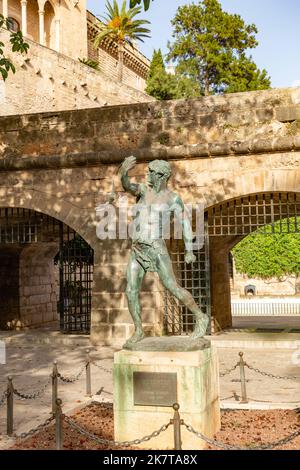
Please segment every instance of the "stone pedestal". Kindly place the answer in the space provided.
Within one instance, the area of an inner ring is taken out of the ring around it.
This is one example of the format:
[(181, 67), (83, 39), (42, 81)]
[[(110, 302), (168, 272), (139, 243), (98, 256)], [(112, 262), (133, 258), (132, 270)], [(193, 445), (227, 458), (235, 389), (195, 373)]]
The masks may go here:
[[(141, 438), (151, 433), (170, 421), (173, 417), (172, 401), (176, 399), (180, 406), (180, 415), (183, 420), (208, 437), (212, 437), (220, 428), (219, 381), (217, 356), (215, 351), (206, 340), (191, 341), (190, 338), (161, 338), (148, 338), (136, 344), (134, 350), (122, 350), (114, 355), (114, 418), (115, 440), (120, 441), (129, 441)], [(174, 449), (173, 425), (152, 440), (139, 446), (145, 449)], [(206, 447), (205, 443), (181, 426), (182, 449), (202, 449)]]

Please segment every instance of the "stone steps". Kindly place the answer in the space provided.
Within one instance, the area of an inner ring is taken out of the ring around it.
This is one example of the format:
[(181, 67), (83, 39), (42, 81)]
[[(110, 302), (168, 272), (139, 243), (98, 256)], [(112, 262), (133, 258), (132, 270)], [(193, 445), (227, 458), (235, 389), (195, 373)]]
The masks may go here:
[[(234, 330), (225, 331), (213, 336), (206, 336), (217, 348), (228, 348), (253, 349), (282, 349), (295, 350), (300, 349), (300, 333), (294, 333), (286, 331), (276, 333), (264, 332), (256, 332), (252, 330), (240, 330), (236, 329)], [(78, 346), (82, 346), (91, 347), (90, 336), (81, 334), (64, 334), (58, 331), (36, 330), (28, 330), (26, 331), (4, 331), (0, 332), (0, 340), (5, 341), (6, 344), (17, 345), (36, 344), (47, 345), (51, 344), (55, 345)]]
[(6, 344), (15, 345), (37, 344), (46, 345), (52, 344), (55, 345), (78, 346), (82, 346), (91, 347), (89, 335), (84, 335), (78, 334), (74, 335), (68, 334), (63, 334), (58, 331), (51, 331), (47, 332), (38, 330), (34, 331), (31, 330), (30, 332), (0, 332), (0, 340), (5, 341)]
[(293, 333), (288, 331), (284, 331), (275, 333), (265, 331), (259, 332), (251, 330), (248, 331), (235, 329), (235, 330), (224, 331), (214, 336), (210, 337), (210, 339), (217, 348), (230, 348), (253, 349), (290, 349), (295, 350), (300, 349), (300, 333)]

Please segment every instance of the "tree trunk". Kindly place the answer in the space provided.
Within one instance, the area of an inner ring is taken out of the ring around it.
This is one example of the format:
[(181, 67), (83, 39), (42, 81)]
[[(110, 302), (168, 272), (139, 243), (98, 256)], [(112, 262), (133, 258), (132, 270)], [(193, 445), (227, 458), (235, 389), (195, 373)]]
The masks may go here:
[(210, 91), (209, 82), (207, 78), (205, 80), (205, 88), (204, 92), (205, 96), (209, 96), (210, 95)]
[(204, 94), (205, 96), (209, 96), (210, 94), (210, 87), (208, 75), (208, 71), (206, 69), (205, 74), (205, 81), (204, 86), (205, 86), (204, 90)]
[(123, 71), (124, 53), (124, 45), (123, 43), (119, 43), (118, 46), (118, 61), (117, 78), (119, 82), (122, 82), (123, 80)]

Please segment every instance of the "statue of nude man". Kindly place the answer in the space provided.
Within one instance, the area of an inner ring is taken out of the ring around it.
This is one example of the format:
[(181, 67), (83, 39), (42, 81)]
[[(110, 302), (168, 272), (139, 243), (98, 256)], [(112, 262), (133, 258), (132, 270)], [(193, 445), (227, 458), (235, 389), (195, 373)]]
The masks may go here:
[[(127, 269), (127, 283), (126, 294), (130, 313), (133, 319), (135, 330), (124, 346), (128, 346), (143, 339), (145, 335), (142, 328), (141, 311), (139, 296), (141, 285), (146, 272), (156, 272), (165, 288), (195, 315), (195, 327), (191, 338), (196, 339), (204, 336), (209, 322), (208, 316), (202, 312), (190, 293), (178, 284), (173, 269), (171, 260), (163, 237), (164, 229), (164, 223), (169, 223), (171, 217), (175, 217), (180, 211), (183, 237), (186, 249), (185, 258), (185, 263), (192, 263), (196, 259), (192, 249), (192, 231), (189, 220), (181, 215), (184, 213), (184, 206), (180, 196), (167, 188), (167, 182), (172, 173), (169, 163), (163, 160), (154, 160), (148, 164), (148, 184), (139, 184), (131, 182), (128, 173), (136, 164), (136, 159), (133, 155), (125, 159), (120, 168), (121, 180), (124, 190), (135, 196), (137, 200), (136, 209), (141, 209), (142, 230), (136, 231), (132, 234), (132, 249)], [(157, 231), (157, 218), (155, 212), (160, 211), (159, 228)]]

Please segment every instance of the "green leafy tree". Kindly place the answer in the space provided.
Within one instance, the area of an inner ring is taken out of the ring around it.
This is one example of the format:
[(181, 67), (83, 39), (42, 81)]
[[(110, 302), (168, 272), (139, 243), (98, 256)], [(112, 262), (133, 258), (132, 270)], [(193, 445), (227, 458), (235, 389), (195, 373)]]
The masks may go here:
[(239, 59), (234, 59), (230, 66), (229, 72), (225, 78), (224, 77), (224, 82), (226, 87), (225, 91), (228, 93), (261, 90), (270, 88), (270, 80), (265, 69), (261, 70), (257, 68), (256, 64), (253, 62), (252, 58), (247, 58), (243, 53)]
[(178, 99), (185, 98), (185, 99), (194, 98), (198, 97), (200, 95), (198, 83), (188, 76), (184, 75), (181, 75), (177, 70), (175, 72), (175, 76), (177, 85), (176, 90), (176, 97), (174, 98)]
[[(0, 41), (0, 74), (4, 82), (7, 78), (9, 72), (15, 73), (15, 67), (13, 63), (9, 57), (4, 54), (4, 48), (5, 44)], [(24, 41), (23, 36), (21, 31), (16, 32), (10, 32), (10, 43), (12, 52), (28, 53), (27, 52), (29, 48), (29, 45)], [(0, 28), (5, 28), (9, 30), (10, 26), (9, 20), (0, 14)]]
[(145, 11), (147, 11), (149, 8), (151, 1), (152, 0), (130, 0), (130, 8), (132, 8), (136, 6), (136, 5), (140, 5), (142, 2), (143, 1)]
[(118, 80), (121, 82), (123, 78), (124, 48), (126, 42), (133, 46), (133, 41), (139, 40), (143, 42), (143, 38), (149, 37), (150, 30), (143, 25), (150, 24), (150, 21), (139, 19), (134, 19), (141, 11), (141, 7), (130, 8), (128, 11), (126, 8), (126, 0), (123, 1), (121, 8), (119, 6), (117, 0), (113, 0), (112, 4), (107, 0), (106, 7), (107, 11), (104, 20), (104, 24), (100, 22), (101, 31), (97, 35), (93, 44), (97, 47), (105, 38), (109, 38), (118, 43)]
[(182, 76), (177, 73), (173, 74), (167, 73), (161, 50), (154, 51), (146, 84), (146, 91), (149, 95), (154, 97), (159, 100), (167, 100), (183, 98), (190, 98), (199, 96), (199, 87), (189, 77)]
[(265, 70), (259, 71), (251, 58), (245, 56), (246, 50), (255, 48), (258, 44), (256, 37), (257, 29), (254, 24), (247, 25), (239, 15), (224, 12), (218, 0), (203, 0), (196, 4), (190, 4), (179, 7), (172, 22), (174, 42), (168, 44), (169, 50), (168, 59), (177, 63), (177, 73), (196, 82), (199, 88), (199, 94), (208, 95), (214, 93), (244, 91), (256, 89), (265, 89), (270, 87), (270, 80)]
[[(264, 227), (247, 236), (233, 248), (232, 252), (234, 257), (237, 271), (246, 274), (250, 277), (257, 277), (265, 279), (273, 277), (281, 278), (286, 275), (300, 275), (300, 233), (286, 233), (295, 231), (295, 221), (289, 221), (285, 220), (274, 223), (273, 231), (271, 226)], [(300, 226), (300, 217), (297, 221), (298, 230)]]
[(162, 54), (160, 48), (158, 51), (154, 50), (149, 72), (146, 84), (146, 91), (149, 95), (154, 97), (159, 100), (168, 100), (176, 98), (176, 80), (174, 76), (167, 73), (166, 70)]

